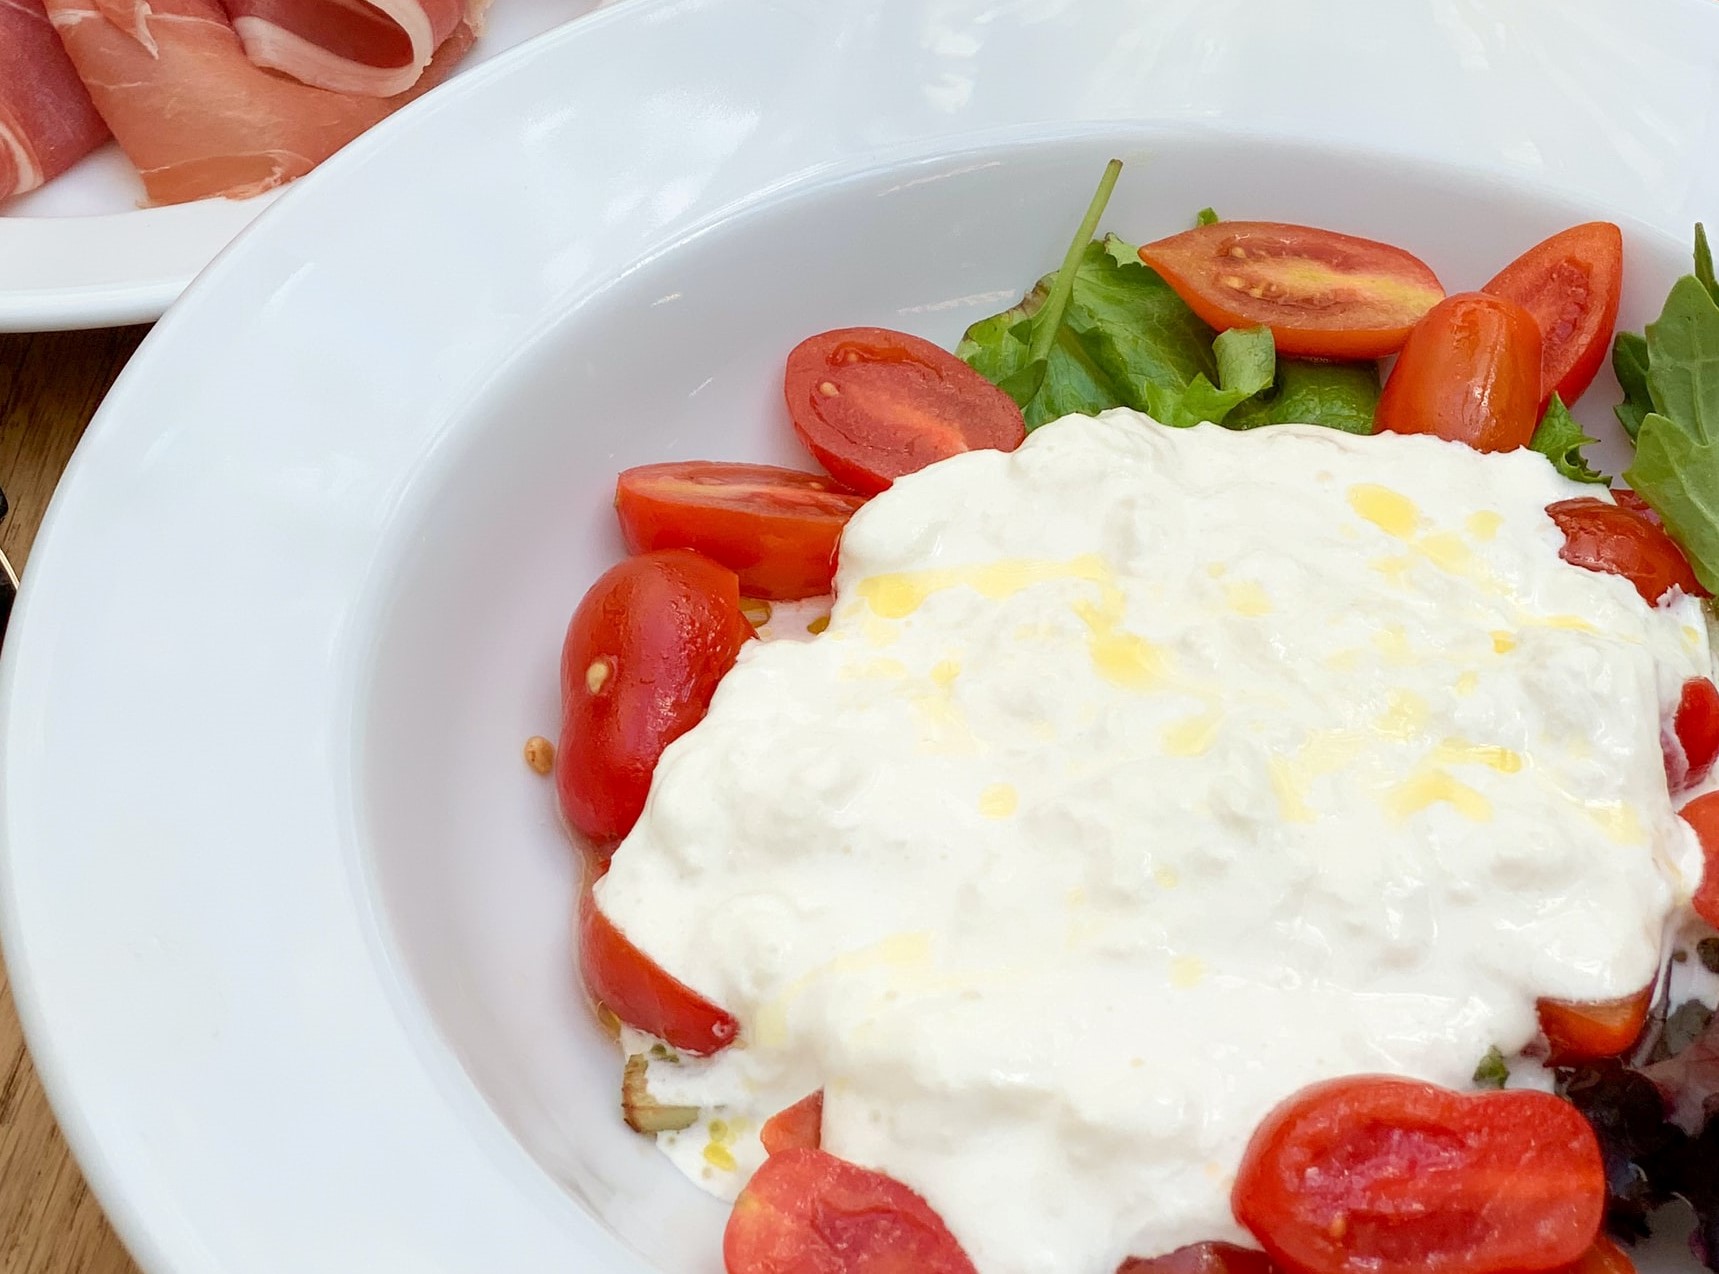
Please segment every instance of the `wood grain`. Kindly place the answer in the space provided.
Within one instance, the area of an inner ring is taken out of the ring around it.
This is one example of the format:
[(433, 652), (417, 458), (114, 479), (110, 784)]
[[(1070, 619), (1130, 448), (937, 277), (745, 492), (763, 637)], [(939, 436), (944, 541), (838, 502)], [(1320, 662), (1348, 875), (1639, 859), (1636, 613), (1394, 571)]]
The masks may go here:
[[(137, 1269), (107, 1223), (61, 1137), (24, 1044), (9, 985), (0, 972), (0, 1219), (0, 1271), (4, 1274), (137, 1274)], [(0, 483), (12, 510), (0, 527), (0, 548), (23, 575), (34, 536), (59, 478), (93, 412), (147, 329), (131, 328), (64, 334), (0, 335)]]

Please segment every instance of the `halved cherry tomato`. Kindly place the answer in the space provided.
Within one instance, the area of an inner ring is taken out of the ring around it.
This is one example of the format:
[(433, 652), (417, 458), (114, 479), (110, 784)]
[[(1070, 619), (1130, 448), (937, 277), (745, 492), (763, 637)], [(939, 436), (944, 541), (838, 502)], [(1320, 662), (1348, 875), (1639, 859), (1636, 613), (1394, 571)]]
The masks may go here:
[(617, 480), (616, 508), (627, 546), (634, 553), (673, 548), (693, 549), (736, 572), (745, 595), (775, 600), (794, 600), (829, 593), (841, 529), (865, 498), (840, 490), (825, 476), (766, 465), (696, 461), (647, 465), (623, 471)]
[(1319, 1083), (1291, 1097), (1268, 1116), (1249, 1142), (1231, 1197), (1234, 1213), (1279, 1264), (1296, 1274), (1485, 1274), (1554, 1268), (1581, 1257), (1598, 1235), (1606, 1200), (1606, 1177), (1597, 1140), (1587, 1121), (1573, 1106), (1548, 1093), (1524, 1090), (1464, 1094), (1399, 1078), (1364, 1076)]
[(1528, 250), (1486, 284), (1482, 291), (1517, 302), (1534, 316), (1542, 335), (1541, 401), (1543, 405), (1555, 391), (1566, 404), (1573, 404), (1591, 384), (1610, 348), (1621, 293), (1623, 242), (1619, 226), (1604, 221), (1581, 224), (1555, 235)]
[(1161, 1257), (1149, 1258), (1130, 1257), (1118, 1269), (1116, 1274), (1275, 1274), (1275, 1268), (1266, 1253), (1225, 1242), (1210, 1242), (1188, 1245)]
[(1680, 814), (1696, 832), (1703, 852), (1704, 864), (1703, 875), (1693, 898), (1693, 907), (1697, 914), (1709, 924), (1719, 928), (1719, 791), (1696, 798), (1681, 809)]
[(573, 827), (603, 847), (628, 833), (643, 808), (654, 768), (664, 748), (703, 717), (717, 685), (753, 631), (739, 607), (739, 582), (734, 572), (688, 550), (669, 550), (631, 558), (610, 569), (591, 586), (572, 617), (563, 646), (561, 666), (562, 724), (554, 765), (562, 812)]
[(639, 949), (600, 911), (589, 884), (582, 891), (578, 913), (578, 932), (581, 972), (589, 995), (627, 1024), (656, 1036), (682, 1052), (702, 1056), (717, 1052), (734, 1040), (739, 1026), (733, 1017), (675, 978)]
[(1654, 988), (1651, 984), (1631, 996), (1605, 1001), (1573, 1001), (1543, 998), (1537, 1004), (1539, 1023), (1550, 1047), (1550, 1061), (1557, 1066), (1618, 1055), (1630, 1048), (1640, 1036), (1650, 1007)]
[(1413, 329), (1383, 390), (1375, 413), (1376, 429), (1402, 433), (1421, 433), (1465, 443), (1479, 451), (1508, 451), (1527, 445), (1538, 423), (1541, 355), (1539, 330), (1531, 314), (1513, 302), (1477, 293), (1462, 293), (1438, 303)]
[(724, 1254), (727, 1274), (975, 1274), (973, 1265), (937, 1214), (921, 1197), (902, 1183), (815, 1149), (795, 1148), (769, 1157), (737, 1198), (725, 1231)]
[(1386, 244), (1316, 228), (1269, 222), (1219, 221), (1141, 247), (1139, 254), (1207, 324), (1219, 329), (1270, 326), (1279, 354), (1338, 359), (1373, 359), (1401, 349), (1415, 323), (1444, 297), (1444, 289), (1431, 269), (1412, 254)]
[(1668, 745), (1668, 776), (1674, 789), (1694, 786), (1707, 778), (1719, 756), (1719, 688), (1708, 677), (1689, 678), (1683, 686), (1672, 726), (1678, 755), (1671, 757), (1672, 750)]
[(1657, 522), (1623, 503), (1612, 504), (1594, 497), (1580, 497), (1548, 505), (1547, 512), (1566, 536), (1560, 555), (1566, 562), (1591, 570), (1621, 575), (1630, 580), (1644, 600), (1654, 605), (1674, 586), (1693, 596), (1706, 596), (1683, 552)]
[(800, 343), (787, 357), (784, 392), (794, 430), (816, 459), (840, 484), (869, 495), (885, 489), (897, 478), (966, 451), (985, 449), (1013, 451), (1027, 436), (1021, 411), (1012, 398), (955, 356), (920, 337), (879, 328), (847, 328), (820, 333)]
[(794, 1148), (820, 1148), (823, 1106), (823, 1091), (819, 1090), (772, 1116), (765, 1122), (760, 1131), (760, 1139), (768, 1155), (775, 1155)]
[(1560, 1270), (1556, 1274), (1637, 1274), (1632, 1259), (1608, 1237), (1602, 1234), (1588, 1251), (1574, 1263)]

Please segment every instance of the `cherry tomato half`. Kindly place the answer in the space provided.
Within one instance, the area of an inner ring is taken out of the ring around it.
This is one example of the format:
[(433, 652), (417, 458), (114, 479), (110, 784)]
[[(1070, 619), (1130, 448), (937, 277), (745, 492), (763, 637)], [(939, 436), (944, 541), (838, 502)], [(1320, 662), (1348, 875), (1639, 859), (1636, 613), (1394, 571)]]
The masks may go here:
[(1697, 914), (1709, 924), (1719, 928), (1719, 791), (1696, 798), (1679, 811), (1684, 820), (1696, 831), (1703, 853), (1704, 863), (1703, 875), (1693, 898), (1693, 907)]
[(1623, 244), (1619, 226), (1603, 221), (1575, 226), (1551, 237), (1524, 253), (1483, 287), (1482, 291), (1514, 301), (1534, 316), (1542, 336), (1541, 403), (1545, 403), (1555, 391), (1567, 405), (1574, 403), (1591, 384), (1610, 348), (1621, 293)]
[(1655, 604), (1674, 586), (1693, 596), (1706, 596), (1684, 554), (1657, 521), (1621, 503), (1614, 504), (1592, 497), (1580, 497), (1551, 504), (1546, 511), (1566, 536), (1560, 555), (1564, 561), (1591, 570), (1621, 575), (1628, 579), (1650, 605)]
[(1027, 436), (1022, 414), (1013, 399), (952, 354), (916, 336), (879, 328), (850, 328), (823, 332), (800, 343), (788, 356), (784, 391), (793, 428), (812, 454), (838, 482), (860, 493), (876, 494), (896, 479), (954, 455), (978, 449), (1014, 450)]
[(819, 1090), (770, 1117), (760, 1129), (760, 1139), (768, 1155), (775, 1155), (794, 1148), (820, 1148), (823, 1106), (823, 1091)]
[(1431, 434), (1484, 451), (1508, 451), (1527, 445), (1538, 425), (1541, 357), (1539, 330), (1531, 314), (1513, 302), (1477, 293), (1462, 293), (1440, 302), (1413, 328), (1383, 389), (1376, 411), (1376, 428), (1393, 432)]
[(561, 668), (562, 725), (555, 760), (557, 790), (564, 815), (573, 827), (602, 846), (614, 843), (631, 829), (642, 809), (656, 764), (666, 746), (702, 719), (718, 683), (753, 630), (739, 607), (739, 581), (733, 572), (694, 552), (669, 550), (631, 558), (610, 569), (591, 586), (572, 617), (563, 646)]
[(1235, 1214), (1280, 1265), (1296, 1274), (1489, 1274), (1556, 1267), (1581, 1257), (1597, 1236), (1606, 1200), (1606, 1178), (1596, 1137), (1576, 1108), (1549, 1093), (1521, 1090), (1464, 1094), (1399, 1078), (1364, 1076), (1319, 1083), (1291, 1097), (1268, 1116), (1249, 1142), (1231, 1197)]
[(1557, 1272), (1557, 1274), (1637, 1274), (1632, 1259), (1608, 1237), (1601, 1235), (1590, 1249), (1577, 1261)]
[(1682, 687), (1679, 704), (1674, 717), (1672, 739), (1666, 741), (1668, 783), (1675, 790), (1697, 785), (1709, 775), (1719, 754), (1719, 689), (1708, 677), (1689, 678)]
[(1129, 1258), (1118, 1269), (1116, 1274), (1275, 1274), (1275, 1269), (1266, 1253), (1225, 1242), (1209, 1242), (1189, 1245), (1163, 1256), (1152, 1258)]
[(1339, 359), (1373, 359), (1400, 349), (1416, 322), (1444, 297), (1444, 289), (1430, 268), (1412, 254), (1386, 244), (1315, 228), (1268, 222), (1219, 221), (1143, 246), (1138, 253), (1203, 321), (1220, 330), (1268, 325), (1281, 355)]
[(589, 883), (582, 892), (578, 915), (578, 933), (581, 970), (588, 994), (622, 1021), (658, 1037), (682, 1052), (702, 1056), (718, 1051), (733, 1041), (739, 1028), (734, 1018), (674, 977), (636, 947), (598, 908)]
[(1537, 1006), (1540, 1026), (1548, 1041), (1552, 1064), (1562, 1065), (1618, 1055), (1630, 1048), (1640, 1036), (1648, 1014), (1654, 987), (1650, 985), (1634, 995), (1606, 1001), (1578, 1001), (1540, 999)]
[(829, 593), (840, 534), (849, 517), (864, 503), (864, 498), (839, 489), (825, 476), (765, 465), (695, 461), (649, 465), (625, 470), (617, 479), (616, 508), (627, 546), (634, 553), (673, 548), (693, 549), (737, 573), (743, 594), (774, 600), (795, 600)]
[(817, 1149), (796, 1148), (769, 1157), (737, 1198), (725, 1231), (724, 1254), (727, 1274), (975, 1274), (973, 1265), (937, 1214), (917, 1193), (889, 1177), (846, 1162)]

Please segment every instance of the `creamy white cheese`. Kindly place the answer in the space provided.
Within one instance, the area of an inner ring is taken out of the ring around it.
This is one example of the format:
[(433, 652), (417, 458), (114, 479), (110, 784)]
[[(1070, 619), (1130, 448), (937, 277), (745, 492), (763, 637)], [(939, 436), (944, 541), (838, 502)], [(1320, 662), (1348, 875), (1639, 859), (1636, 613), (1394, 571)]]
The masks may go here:
[(1658, 734), (1685, 678), (1712, 670), (1700, 604), (1681, 597), (1650, 609), (1625, 580), (1565, 565), (1547, 503), (1597, 491), (1565, 481), (1535, 453), (1488, 455), (1426, 437), (1356, 437), (1312, 427), (1177, 430), (1122, 410), (1043, 426), (1016, 452), (963, 454), (903, 480), (861, 510), (845, 534), (830, 628), (814, 641), (752, 644), (720, 688), (707, 718), (663, 755), (645, 813), (597, 888), (601, 907), (646, 953), (742, 1021), (740, 1044), (708, 1062), (652, 1071), (660, 1097), (711, 1107), (719, 1121), (664, 1140), (704, 1185), (732, 1195), (760, 1156), (755, 1130), (766, 1115), (823, 1086), (825, 1149), (905, 1181), (936, 1208), (984, 1274), (1112, 1274), (1120, 1260), (1202, 1240), (1246, 1240), (1230, 1214), (1228, 1192), (1249, 1134), (1275, 1103), (1311, 1081), (1349, 1072), (1394, 1072), (1463, 1087), (1489, 1046), (1515, 1053), (1536, 1036), (1536, 998), (1603, 999), (1632, 993), (1655, 976), (1666, 919), (1687, 896), (1697, 849), (1667, 795)]

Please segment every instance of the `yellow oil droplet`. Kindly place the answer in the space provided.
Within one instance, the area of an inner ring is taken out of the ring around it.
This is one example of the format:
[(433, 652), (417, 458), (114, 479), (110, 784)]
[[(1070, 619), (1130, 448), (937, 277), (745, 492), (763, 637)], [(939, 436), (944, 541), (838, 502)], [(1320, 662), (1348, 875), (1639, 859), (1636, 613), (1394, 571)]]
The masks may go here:
[(1238, 581), (1226, 587), (1227, 602), (1231, 610), (1240, 615), (1250, 617), (1262, 616), (1271, 613), (1273, 605), (1269, 596), (1261, 585), (1253, 581)]
[(1593, 624), (1580, 616), (1565, 614), (1556, 614), (1533, 621), (1539, 626), (1556, 629), (1593, 633), (1599, 631)]
[(1160, 866), (1154, 870), (1153, 877), (1154, 881), (1160, 888), (1168, 890), (1176, 888), (1180, 882), (1180, 875), (1174, 868), (1167, 866)]
[(738, 1164), (732, 1152), (724, 1145), (711, 1140), (703, 1149), (702, 1156), (706, 1162), (719, 1171), (732, 1172), (737, 1170)]
[(1000, 783), (989, 786), (982, 791), (979, 798), (979, 811), (988, 818), (1005, 818), (1015, 813), (1018, 806), (1018, 795), (1010, 784)]
[(1491, 639), (1495, 653), (1502, 655), (1509, 653), (1517, 647), (1517, 640), (1512, 633), (1502, 630), (1496, 630), (1491, 633)]
[(1422, 537), (1416, 547), (1439, 569), (1452, 574), (1461, 574), (1469, 569), (1473, 560), (1469, 546), (1454, 532), (1439, 532)]
[(1430, 714), (1426, 700), (1415, 692), (1405, 689), (1397, 689), (1388, 693), (1385, 710), (1374, 723), (1375, 730), (1386, 737), (1403, 741), (1409, 740), (1424, 729)]
[(1214, 579), (1221, 578), (1227, 571), (1227, 564), (1221, 561), (1214, 561), (1207, 564), (1206, 570), (1209, 576)]
[(1684, 625), (1681, 630), (1685, 644), (1692, 648), (1698, 648), (1701, 642), (1701, 634), (1694, 626)]
[(1443, 764), (1472, 764), (1483, 765), (1505, 775), (1521, 772), (1524, 764), (1522, 756), (1513, 750), (1499, 745), (1476, 744), (1457, 738), (1446, 738), (1433, 750), (1433, 761)]
[(1401, 626), (1391, 625), (1376, 632), (1373, 637), (1373, 643), (1378, 652), (1388, 663), (1399, 666), (1410, 666), (1418, 664), (1405, 630)]
[(1479, 510), (1469, 515), (1465, 522), (1466, 528), (1470, 535), (1481, 541), (1489, 541), (1495, 538), (1504, 523), (1504, 517), (1494, 510)]
[(955, 659), (943, 659), (933, 666), (930, 672), (930, 678), (934, 684), (945, 690), (949, 689), (960, 674), (960, 665)]
[(826, 631), (830, 624), (830, 615), (823, 615), (815, 618), (806, 625), (807, 632), (813, 635), (820, 635)]
[(1217, 713), (1206, 713), (1173, 723), (1163, 731), (1162, 746), (1168, 755), (1182, 757), (1193, 757), (1203, 755), (1215, 741), (1223, 719)]
[(1100, 676), (1117, 685), (1132, 689), (1147, 689), (1162, 681), (1166, 673), (1167, 660), (1164, 652), (1145, 639), (1120, 627), (1124, 608), (1123, 594), (1113, 586), (1106, 585), (1097, 604), (1085, 602), (1076, 605), (1073, 610), (1089, 630), (1088, 645), (1089, 656)]
[(905, 619), (935, 593), (960, 586), (969, 587), (991, 600), (1001, 600), (1034, 585), (1065, 579), (1105, 582), (1111, 577), (1107, 566), (1097, 555), (1083, 555), (1064, 562), (1029, 559), (1006, 559), (970, 567), (930, 569), (877, 575), (860, 580), (856, 592), (874, 614), (886, 619)]
[(1179, 956), (1172, 959), (1170, 966), (1170, 982), (1176, 989), (1190, 989), (1200, 984), (1206, 976), (1206, 967), (1203, 960), (1195, 956)]
[(1392, 790), (1385, 800), (1385, 808), (1394, 818), (1405, 819), (1438, 803), (1449, 803), (1461, 816), (1476, 822), (1489, 821), (1492, 815), (1491, 805), (1487, 798), (1442, 769), (1430, 768), (1416, 773)]
[(1415, 559), (1408, 555), (1388, 555), (1373, 560), (1369, 565), (1372, 569), (1384, 575), (1392, 584), (1400, 587), (1406, 584), (1407, 577), (1415, 564)]
[(1480, 682), (1479, 675), (1470, 669), (1460, 674), (1456, 680), (1454, 688), (1457, 694), (1465, 697), (1472, 694), (1478, 689)]
[(1645, 832), (1634, 808), (1626, 803), (1615, 801), (1589, 801), (1583, 803), (1584, 810), (1614, 842), (1625, 845), (1636, 845), (1646, 842)]
[(1348, 489), (1347, 498), (1351, 508), (1361, 517), (1391, 536), (1406, 539), (1413, 534), (1419, 519), (1418, 509), (1411, 499), (1389, 488), (1373, 484), (1355, 484)]
[(1278, 799), (1280, 817), (1287, 822), (1309, 823), (1315, 821), (1316, 815), (1306, 801), (1301, 782), (1287, 761), (1283, 757), (1273, 756), (1268, 759), (1268, 774), (1274, 793)]

